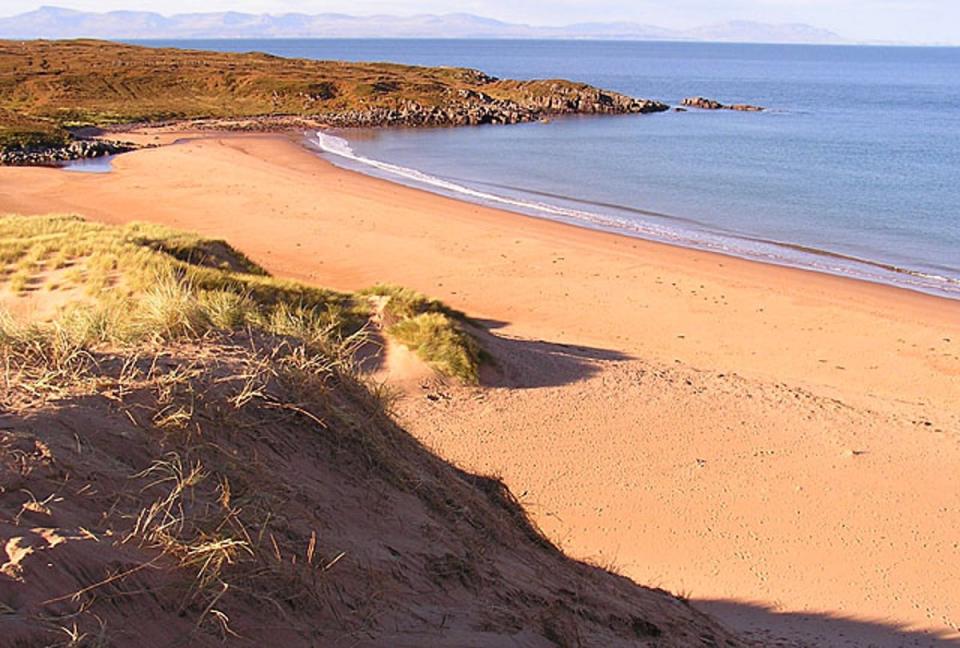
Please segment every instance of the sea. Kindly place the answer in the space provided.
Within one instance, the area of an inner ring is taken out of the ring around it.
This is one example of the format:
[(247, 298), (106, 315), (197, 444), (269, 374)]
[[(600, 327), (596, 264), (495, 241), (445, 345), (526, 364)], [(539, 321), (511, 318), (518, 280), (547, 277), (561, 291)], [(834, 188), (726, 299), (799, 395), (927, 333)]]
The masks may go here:
[(686, 96), (700, 96), (767, 107), (764, 113), (695, 110), (645, 115), (558, 118), (545, 123), (457, 128), (341, 130), (306, 134), (317, 151), (336, 165), (442, 194), (552, 220), (757, 260), (845, 275), (960, 299), (960, 48), (726, 44), (661, 42), (459, 40), (239, 40), (149, 41), (140, 44), (226, 51), (259, 51), (290, 57), (472, 67), (499, 77), (523, 79), (565, 78), (676, 105)]

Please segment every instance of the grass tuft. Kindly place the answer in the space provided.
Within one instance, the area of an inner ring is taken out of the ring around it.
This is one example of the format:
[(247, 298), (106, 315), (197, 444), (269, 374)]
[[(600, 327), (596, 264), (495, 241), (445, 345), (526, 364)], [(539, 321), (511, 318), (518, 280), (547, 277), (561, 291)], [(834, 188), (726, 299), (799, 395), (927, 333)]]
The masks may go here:
[(473, 384), (477, 383), (480, 363), (480, 348), (474, 339), (470, 337), (456, 321), (443, 313), (427, 312), (400, 321), (389, 328), (388, 333), (416, 353), (422, 359), (441, 372), (459, 379), (466, 383)]
[(207, 311), (189, 285), (171, 276), (159, 278), (155, 286), (145, 292), (139, 302), (139, 308), (133, 316), (135, 326), (139, 328), (142, 336), (153, 336), (159, 339), (174, 339), (182, 337), (200, 337), (210, 329), (212, 325)]

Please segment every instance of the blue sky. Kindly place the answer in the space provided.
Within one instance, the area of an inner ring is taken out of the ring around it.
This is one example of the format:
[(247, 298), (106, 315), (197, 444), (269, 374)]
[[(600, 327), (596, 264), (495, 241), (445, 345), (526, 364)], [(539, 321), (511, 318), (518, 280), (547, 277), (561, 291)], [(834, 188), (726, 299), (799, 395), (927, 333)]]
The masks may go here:
[(833, 30), (844, 36), (859, 40), (885, 40), (919, 42), (960, 42), (960, 0), (557, 0), (331, 0), (162, 0), (2, 0), (0, 15), (11, 15), (31, 10), (45, 4), (92, 11), (119, 9), (147, 10), (167, 14), (185, 12), (230, 10), (253, 12), (281, 13), (294, 11), (311, 13), (338, 12), (354, 14), (392, 13), (396, 14), (466, 12), (509, 21), (548, 25), (576, 22), (630, 20), (667, 27), (684, 28), (737, 19), (755, 20), (765, 22), (803, 22)]

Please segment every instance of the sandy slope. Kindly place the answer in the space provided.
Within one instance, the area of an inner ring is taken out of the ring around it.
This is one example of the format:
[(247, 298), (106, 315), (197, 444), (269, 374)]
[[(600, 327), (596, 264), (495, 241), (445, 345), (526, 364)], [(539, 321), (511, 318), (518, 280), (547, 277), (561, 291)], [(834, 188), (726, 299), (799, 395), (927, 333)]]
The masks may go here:
[[(692, 368), (688, 365), (609, 359), (591, 349), (511, 341), (490, 344), (510, 377), (507, 385), (481, 391), (427, 383), (421, 397), (405, 399), (400, 412), (412, 431), (440, 454), (476, 470), (500, 473), (548, 533), (568, 552), (684, 594), (732, 624), (755, 631), (760, 638), (788, 635), (819, 645), (862, 646), (940, 645), (924, 632), (898, 632), (892, 623), (912, 621), (912, 630), (957, 626), (957, 491), (955, 476), (960, 456), (956, 433), (934, 432), (906, 416), (853, 407), (802, 388)], [(846, 615), (872, 623), (839, 623)]]
[[(40, 386), (1, 394), (10, 409), (0, 416), (0, 644), (7, 648), (66, 646), (173, 648), (292, 646), (370, 648), (476, 648), (743, 647), (753, 646), (679, 599), (563, 556), (538, 533), (500, 482), (463, 472), (432, 455), (388, 418), (366, 391), (333, 373), (313, 374), (326, 386), (301, 395), (303, 373), (285, 373), (280, 340), (240, 334), (195, 344), (171, 343), (126, 354), (97, 353), (88, 367), (98, 386), (92, 389), (61, 375)], [(160, 424), (163, 412), (189, 406), (189, 425)], [(243, 543), (223, 563), (207, 539)], [(239, 402), (254, 374), (262, 395)], [(54, 384), (58, 396), (45, 404), (36, 397)], [(15, 367), (30, 372), (30, 362), (17, 357)], [(67, 631), (83, 637), (69, 642)]]
[[(500, 387), (478, 391), (449, 389), (429, 400), (416, 393), (400, 407), (405, 419), (433, 446), (470, 469), (500, 472), (551, 535), (576, 555), (608, 560), (634, 579), (724, 602), (708, 605), (737, 624), (867, 645), (929, 645), (928, 630), (960, 642), (960, 491), (951, 476), (960, 464), (960, 304), (872, 285), (584, 231), (447, 200), (335, 169), (279, 136), (218, 137), (122, 156), (113, 175), (93, 176), (38, 169), (0, 169), (0, 210), (29, 213), (73, 211), (106, 221), (153, 220), (226, 238), (273, 272), (349, 289), (384, 281), (410, 285), (487, 320), (499, 337)], [(814, 620), (767, 613), (764, 607), (787, 613), (820, 613)], [(890, 629), (899, 624), (914, 632), (909, 636)]]

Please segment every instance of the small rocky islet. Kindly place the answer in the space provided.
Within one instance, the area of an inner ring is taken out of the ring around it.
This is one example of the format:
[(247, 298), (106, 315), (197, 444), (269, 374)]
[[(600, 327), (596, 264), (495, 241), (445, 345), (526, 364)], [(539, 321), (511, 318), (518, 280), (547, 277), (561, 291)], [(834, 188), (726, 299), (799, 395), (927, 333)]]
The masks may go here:
[(698, 96), (685, 98), (681, 102), (681, 107), (688, 108), (694, 108), (704, 110), (729, 110), (745, 112), (761, 112), (766, 109), (760, 106), (748, 104), (724, 104), (714, 99)]

